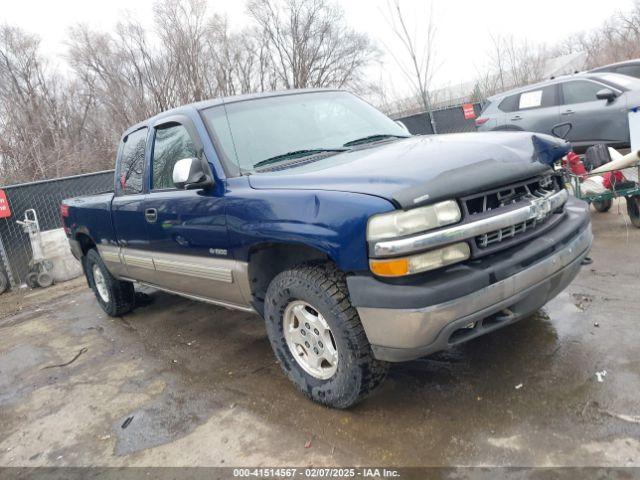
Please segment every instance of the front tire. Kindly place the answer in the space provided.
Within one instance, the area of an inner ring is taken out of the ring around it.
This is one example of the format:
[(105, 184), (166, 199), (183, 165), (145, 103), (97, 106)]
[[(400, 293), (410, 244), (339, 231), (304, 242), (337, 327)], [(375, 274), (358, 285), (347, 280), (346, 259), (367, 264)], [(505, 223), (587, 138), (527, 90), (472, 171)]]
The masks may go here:
[(89, 285), (93, 291), (99, 304), (106, 313), (111, 316), (120, 316), (132, 310), (135, 305), (135, 291), (132, 283), (116, 279), (108, 270), (99, 254), (95, 249), (90, 249), (85, 258), (85, 272)]
[(344, 274), (329, 264), (304, 265), (281, 273), (274, 278), (267, 291), (265, 303), (265, 317), (267, 333), (274, 352), (287, 377), (306, 395), (314, 401), (333, 408), (347, 408), (359, 402), (378, 387), (385, 378), (388, 368), (386, 363), (375, 359), (356, 310), (350, 303)]

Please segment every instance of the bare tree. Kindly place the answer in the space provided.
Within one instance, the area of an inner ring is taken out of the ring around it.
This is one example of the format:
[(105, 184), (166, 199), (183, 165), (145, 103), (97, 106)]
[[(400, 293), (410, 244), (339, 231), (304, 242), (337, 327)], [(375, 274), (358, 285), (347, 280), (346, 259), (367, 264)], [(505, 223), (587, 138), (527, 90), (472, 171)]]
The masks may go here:
[(402, 72), (407, 79), (429, 117), (433, 133), (437, 133), (437, 127), (432, 112), (430, 91), (433, 77), (437, 69), (435, 48), (436, 38), (436, 29), (433, 19), (433, 4), (430, 2), (430, 10), (426, 22), (421, 22), (421, 30), (423, 30), (423, 37), (421, 41), (413, 28), (413, 34), (409, 29), (405, 15), (400, 6), (400, 0), (389, 0), (387, 4), (389, 25), (402, 47), (402, 53), (398, 52), (393, 48), (386, 48)]
[(473, 101), (480, 101), (500, 91), (536, 82), (543, 79), (546, 63), (554, 54), (541, 45), (535, 46), (524, 40), (519, 40), (512, 36), (491, 36), (492, 47), (488, 54), (489, 60), (489, 68), (477, 75), (473, 91), (470, 96)]
[(328, 87), (343, 87), (351, 83), (361, 75), (363, 68), (377, 55), (377, 50), (366, 35), (355, 32), (347, 26), (342, 10), (334, 3), (327, 0), (249, 0), (248, 5), (248, 13), (256, 22), (272, 62), (274, 71), (280, 84), (285, 88)]
[(606, 64), (640, 57), (640, 0), (635, 0), (632, 8), (626, 11), (620, 11), (604, 21), (600, 27), (593, 30), (579, 32), (571, 35), (551, 48), (552, 54), (559, 55), (583, 51), (586, 55), (585, 68), (592, 68)]
[(493, 70), (497, 73), (497, 77), (499, 81), (500, 88), (505, 90), (505, 76), (506, 74), (503, 56), (502, 43), (503, 43), (500, 37), (493, 35), (489, 35), (492, 43), (492, 50), (490, 56), (492, 64)]
[(91, 93), (82, 88), (74, 81), (68, 81), (51, 70), (39, 52), (40, 39), (15, 27), (1, 26), (0, 31), (0, 171), (4, 182), (38, 179), (83, 171), (75, 160), (87, 152), (75, 147), (86, 138), (89, 123), (87, 112), (93, 100)]

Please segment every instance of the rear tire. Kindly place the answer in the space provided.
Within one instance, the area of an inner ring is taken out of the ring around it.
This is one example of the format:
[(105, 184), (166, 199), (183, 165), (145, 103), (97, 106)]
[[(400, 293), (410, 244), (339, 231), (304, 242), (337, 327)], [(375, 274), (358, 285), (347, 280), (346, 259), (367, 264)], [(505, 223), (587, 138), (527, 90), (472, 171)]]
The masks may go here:
[(603, 213), (607, 212), (611, 209), (612, 205), (612, 200), (610, 199), (608, 200), (596, 201), (592, 202), (593, 205), (595, 209), (599, 212)]
[(90, 249), (85, 258), (85, 272), (88, 282), (94, 293), (99, 304), (106, 313), (111, 316), (120, 316), (129, 312), (135, 307), (135, 291), (132, 282), (118, 280), (109, 272), (99, 254), (95, 249)]
[(633, 197), (626, 197), (627, 209), (628, 214), (630, 218), (631, 222), (636, 228), (640, 228), (640, 197), (635, 196)]
[[(350, 302), (344, 274), (334, 266), (327, 264), (315, 265), (304, 265), (281, 273), (274, 278), (268, 288), (265, 301), (265, 317), (267, 333), (274, 352), (287, 377), (306, 395), (315, 402), (334, 408), (347, 408), (359, 402), (377, 388), (385, 378), (389, 364), (375, 359), (357, 312)], [(324, 324), (325, 330), (319, 333), (313, 324), (297, 338), (301, 340), (297, 345), (292, 344), (292, 324), (288, 322), (293, 308), (302, 314), (292, 314), (297, 318), (302, 318), (297, 328), (303, 329), (308, 317), (321, 331)], [(304, 366), (306, 350), (310, 363), (322, 367), (319, 361), (314, 363), (312, 351), (316, 353), (315, 360), (323, 356), (324, 367), (321, 372), (312, 373)], [(316, 347), (321, 350), (319, 356)]]

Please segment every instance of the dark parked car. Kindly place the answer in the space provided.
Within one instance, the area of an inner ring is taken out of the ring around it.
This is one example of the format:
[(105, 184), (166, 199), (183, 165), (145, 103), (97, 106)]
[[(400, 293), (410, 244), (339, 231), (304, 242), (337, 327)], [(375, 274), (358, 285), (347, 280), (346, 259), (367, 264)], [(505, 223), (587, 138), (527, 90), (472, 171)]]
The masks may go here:
[(586, 204), (569, 196), (551, 164), (569, 151), (565, 141), (543, 135), (527, 133), (480, 133), (410, 137), (402, 127), (360, 99), (343, 91), (308, 90), (235, 97), (189, 105), (155, 116), (125, 131), (116, 160), (115, 193), (65, 200), (60, 209), (74, 256), (81, 259), (88, 282), (102, 308), (110, 315), (123, 315), (135, 307), (134, 281), (198, 300), (262, 315), (276, 358), (291, 381), (314, 401), (342, 409), (360, 400), (384, 380), (388, 363), (416, 359), (502, 327), (533, 313), (574, 279), (593, 239)]
[(617, 148), (629, 148), (630, 140), (628, 124), (628, 109), (640, 106), (640, 80), (626, 75), (606, 73), (587, 73), (559, 78), (505, 92), (489, 98), (476, 122), (479, 131), (509, 130), (528, 131), (552, 134), (552, 128), (561, 123), (570, 122), (573, 126), (567, 138), (576, 150), (582, 150), (591, 145), (601, 143)]
[(596, 73), (608, 72), (621, 74), (631, 76), (640, 79), (640, 59), (635, 59), (607, 65), (589, 70), (589, 72)]

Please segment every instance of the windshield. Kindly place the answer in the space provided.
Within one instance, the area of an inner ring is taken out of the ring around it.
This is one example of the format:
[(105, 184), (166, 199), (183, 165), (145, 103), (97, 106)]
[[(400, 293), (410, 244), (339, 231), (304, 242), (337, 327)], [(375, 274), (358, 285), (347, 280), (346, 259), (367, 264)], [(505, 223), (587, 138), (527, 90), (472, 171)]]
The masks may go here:
[[(228, 161), (234, 164), (229, 166), (230, 172), (254, 172), (258, 163), (263, 164), (270, 159), (285, 162), (293, 158), (297, 159), (308, 150), (310, 154), (328, 150), (339, 153), (344, 147), (364, 143), (355, 141), (377, 141), (395, 137), (409, 137), (407, 131), (370, 105), (351, 94), (344, 92), (328, 92), (324, 91), (262, 98), (220, 105), (203, 110), (203, 116), (209, 127), (215, 134)], [(316, 155), (317, 160), (327, 156)]]

